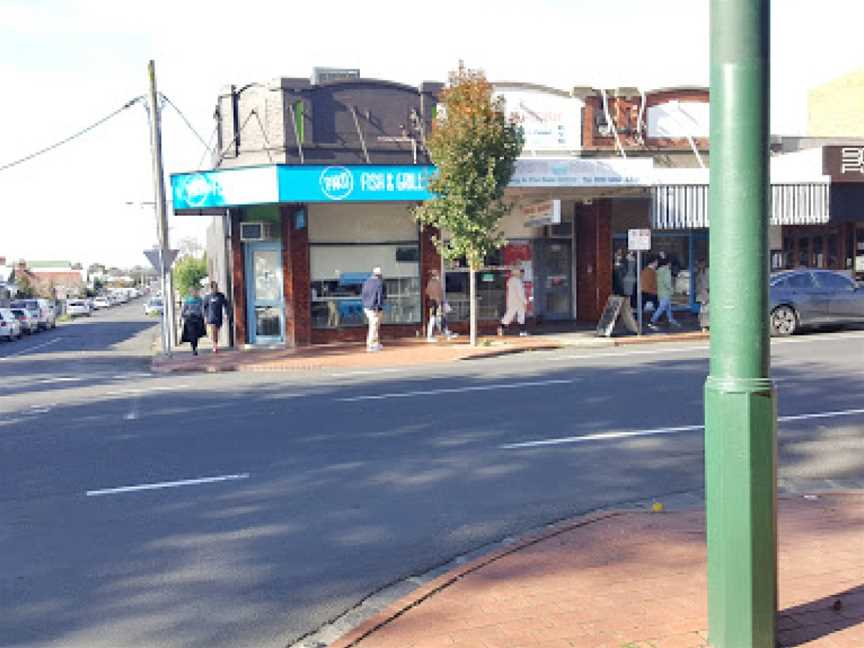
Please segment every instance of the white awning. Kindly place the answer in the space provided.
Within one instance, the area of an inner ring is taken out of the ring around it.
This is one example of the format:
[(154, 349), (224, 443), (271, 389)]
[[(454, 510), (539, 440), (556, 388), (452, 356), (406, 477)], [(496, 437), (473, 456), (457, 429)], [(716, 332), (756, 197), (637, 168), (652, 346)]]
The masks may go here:
[[(651, 220), (652, 228), (662, 230), (707, 228), (709, 224), (708, 207), (708, 184), (684, 184), (676, 185), (668, 184), (652, 187), (652, 207)], [(830, 215), (830, 200), (829, 183), (810, 183), (771, 184), (770, 225), (810, 225), (827, 223)]]

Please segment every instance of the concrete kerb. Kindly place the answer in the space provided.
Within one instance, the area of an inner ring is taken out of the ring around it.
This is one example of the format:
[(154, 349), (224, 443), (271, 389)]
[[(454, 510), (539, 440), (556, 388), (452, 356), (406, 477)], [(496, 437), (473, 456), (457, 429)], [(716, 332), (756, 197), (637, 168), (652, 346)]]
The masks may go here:
[(377, 631), (466, 576), (512, 554), (574, 529), (626, 514), (650, 512), (653, 504), (662, 499), (665, 511), (683, 511), (704, 506), (704, 494), (700, 491), (688, 491), (629, 502), (625, 502), (557, 520), (514, 537), (506, 537), (461, 555), (422, 574), (414, 575), (388, 585), (369, 595), (351, 609), (291, 644), (286, 648), (354, 648)]
[[(458, 557), (422, 575), (411, 577), (385, 587), (365, 599), (349, 611), (292, 644), (287, 648), (355, 648), (378, 631), (468, 575), (510, 555), (575, 529), (623, 515), (652, 513), (652, 505), (660, 501), (663, 505), (662, 512), (677, 513), (704, 508), (704, 491), (692, 491), (666, 495), (600, 509), (551, 523), (527, 532), (517, 538), (505, 538)], [(816, 499), (824, 495), (860, 495), (864, 490), (864, 483), (849, 484), (852, 488), (834, 489), (829, 479), (820, 484), (814, 481), (806, 484), (814, 489), (782, 488), (778, 500)]]

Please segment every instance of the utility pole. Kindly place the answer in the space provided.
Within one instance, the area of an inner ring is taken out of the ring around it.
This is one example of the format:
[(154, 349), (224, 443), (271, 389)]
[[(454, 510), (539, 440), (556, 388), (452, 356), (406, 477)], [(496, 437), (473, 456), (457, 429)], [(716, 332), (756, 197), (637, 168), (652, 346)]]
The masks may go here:
[(154, 187), (154, 195), (160, 253), (160, 270), (163, 295), (162, 337), (163, 353), (169, 356), (175, 343), (175, 309), (170, 264), (165, 261), (169, 259), (169, 228), (168, 228), (161, 139), (161, 113), (158, 101), (155, 68), (155, 62), (150, 60), (148, 66), (149, 87), (148, 102), (150, 117), (150, 132)]
[(711, 0), (710, 127), (711, 160), (710, 167), (711, 354), (710, 373), (705, 386), (706, 510), (707, 515), (709, 643), (715, 648), (775, 648), (777, 589), (776, 506), (776, 396), (770, 374), (770, 343), (768, 323), (768, 270), (769, 160), (770, 0)]

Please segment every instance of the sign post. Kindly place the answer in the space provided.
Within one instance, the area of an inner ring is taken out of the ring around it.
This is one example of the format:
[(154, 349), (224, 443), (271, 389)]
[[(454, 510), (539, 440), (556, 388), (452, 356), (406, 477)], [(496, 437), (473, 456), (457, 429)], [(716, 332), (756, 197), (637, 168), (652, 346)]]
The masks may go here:
[(179, 252), (177, 249), (169, 249), (163, 266), (161, 250), (159, 247), (155, 247), (149, 250), (144, 250), (144, 254), (154, 269), (160, 276), (160, 289), (162, 290), (163, 302), (163, 307), (160, 319), (161, 337), (163, 348), (163, 352), (167, 354), (170, 347), (170, 332), (171, 327), (166, 303), (167, 288), (165, 280), (166, 274), (169, 274), (175, 260)]
[(636, 283), (637, 299), (638, 321), (638, 334), (642, 336), (643, 328), (643, 311), (641, 283), (641, 272), (642, 268), (641, 259), (641, 253), (643, 250), (647, 251), (651, 249), (651, 229), (630, 229), (628, 232), (628, 250), (635, 250), (637, 254), (636, 265)]

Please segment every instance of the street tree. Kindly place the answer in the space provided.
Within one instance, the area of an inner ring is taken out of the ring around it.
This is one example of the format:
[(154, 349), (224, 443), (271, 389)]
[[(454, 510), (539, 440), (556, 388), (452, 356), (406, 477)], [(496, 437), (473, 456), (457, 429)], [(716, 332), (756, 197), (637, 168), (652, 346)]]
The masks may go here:
[(192, 256), (186, 256), (175, 263), (173, 270), (173, 276), (174, 286), (181, 296), (187, 294), (192, 287), (200, 287), (202, 280), (206, 278), (208, 273), (207, 268), (206, 257), (197, 258)]
[(415, 209), (413, 214), (421, 224), (437, 228), (439, 233), (434, 239), (437, 248), (445, 259), (465, 259), (469, 269), (470, 301), (470, 339), (472, 346), (477, 344), (476, 272), (482, 267), (485, 257), (506, 243), (499, 227), (501, 218), (509, 212), (512, 206), (503, 200), (504, 191), (513, 175), (516, 160), (522, 151), (524, 140), (521, 127), (505, 115), (503, 99), (494, 97), (492, 84), (487, 81), (482, 71), (469, 69), (460, 61), (458, 69), (450, 74), (448, 86), (441, 95), (438, 114), (426, 143), (431, 159), (438, 169), (430, 182), (430, 190), (435, 196)]

